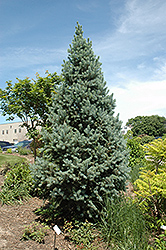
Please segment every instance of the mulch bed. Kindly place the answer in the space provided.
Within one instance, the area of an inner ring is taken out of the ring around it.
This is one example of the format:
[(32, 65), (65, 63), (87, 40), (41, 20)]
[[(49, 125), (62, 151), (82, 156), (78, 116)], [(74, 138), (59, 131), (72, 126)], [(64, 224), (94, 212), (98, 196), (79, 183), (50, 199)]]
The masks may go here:
[[(0, 250), (34, 250), (38, 249), (43, 250), (54, 250), (54, 237), (55, 233), (52, 228), (49, 229), (47, 234), (44, 239), (44, 243), (39, 243), (33, 240), (21, 240), (25, 227), (29, 225), (34, 221), (38, 221), (38, 217), (35, 213), (36, 210), (40, 208), (43, 204), (43, 200), (35, 197), (29, 199), (22, 204), (8, 205), (0, 205)], [(74, 250), (75, 248), (70, 242), (66, 240), (64, 235), (62, 233), (56, 237), (55, 249), (62, 250), (70, 250), (70, 249)], [(28, 159), (30, 163), (33, 163), (33, 156), (22, 156)], [(0, 173), (0, 189), (3, 183), (4, 176)]]

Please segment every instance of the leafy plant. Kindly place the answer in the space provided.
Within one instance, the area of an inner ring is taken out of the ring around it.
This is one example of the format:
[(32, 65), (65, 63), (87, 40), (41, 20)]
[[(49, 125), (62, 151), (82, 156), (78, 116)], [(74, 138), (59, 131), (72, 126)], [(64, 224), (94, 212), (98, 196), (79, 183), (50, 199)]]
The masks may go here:
[(146, 168), (144, 168), (140, 171), (140, 175), (139, 179), (137, 179), (135, 183), (136, 187), (135, 194), (137, 195), (136, 197), (139, 202), (143, 212), (146, 213), (149, 223), (150, 227), (156, 229), (160, 232), (160, 222), (162, 221), (163, 217), (166, 212), (166, 158), (165, 154), (166, 148), (166, 140), (157, 139), (143, 147), (145, 152), (147, 156), (147, 163)]
[(160, 221), (163, 217), (163, 213), (166, 212), (166, 208), (165, 210), (166, 204), (166, 169), (164, 170), (162, 169), (158, 170), (158, 174), (156, 174), (156, 170), (151, 171), (151, 170), (142, 169), (139, 179), (137, 179), (135, 183), (136, 187), (135, 194), (138, 196), (136, 197), (139, 202), (143, 212), (145, 213), (149, 222), (150, 227), (159, 230), (160, 224), (157, 222)]
[(10, 154), (12, 154), (12, 149), (10, 148), (8, 148), (6, 152)]
[(76, 247), (76, 249), (86, 249), (97, 250), (99, 244), (102, 239), (99, 236), (99, 234), (96, 229), (95, 231), (94, 225), (86, 220), (85, 222), (81, 222), (75, 221), (74, 223), (72, 222), (66, 221), (63, 228), (65, 234), (71, 241), (75, 243)]
[(12, 168), (12, 165), (9, 163), (7, 163), (3, 165), (1, 170), (0, 173), (1, 174), (5, 176), (8, 171)]
[(30, 174), (29, 165), (26, 163), (19, 163), (15, 165), (6, 173), (4, 183), (2, 187), (2, 191), (0, 193), (0, 199), (2, 203), (3, 204), (7, 204), (15, 202), (20, 202), (24, 199), (30, 197), (30, 193), (32, 186), (32, 178)]
[(144, 167), (146, 162), (145, 158), (145, 154), (142, 147), (137, 139), (138, 138), (132, 138), (127, 140), (127, 146), (129, 150), (130, 155), (129, 162), (129, 167), (131, 168), (130, 175), (130, 180), (133, 184), (139, 176), (139, 174), (140, 168)]
[(138, 205), (139, 204), (134, 203), (132, 199), (122, 196), (113, 200), (106, 198), (106, 202), (101, 215), (101, 231), (104, 238), (110, 247), (113, 247), (113, 249), (138, 249), (143, 250), (143, 249), (147, 250), (148, 241), (147, 236), (147, 232), (146, 228), (145, 219)]
[(56, 73), (50, 74), (46, 70), (46, 77), (40, 77), (38, 73), (36, 73), (36, 80), (32, 79), (31, 81), (28, 76), (23, 80), (16, 78), (17, 82), (12, 85), (12, 81), (7, 81), (7, 86), (4, 90), (0, 89), (0, 96), (1, 102), (0, 104), (1, 114), (5, 116), (8, 115), (7, 120), (13, 120), (16, 115), (23, 123), (22, 126), (26, 128), (28, 136), (34, 140), (34, 158), (36, 158), (36, 139), (39, 133), (38, 129), (40, 125), (41, 126), (45, 126), (48, 112), (48, 107), (51, 106), (51, 99), (52, 93), (56, 93), (56, 87), (61, 83), (61, 78)]
[[(53, 203), (48, 203), (44, 205), (40, 208), (35, 211), (35, 212), (39, 217), (40, 215), (40, 220), (44, 222), (45, 223), (50, 224), (54, 221), (55, 221), (56, 218), (61, 216), (61, 214), (60, 214), (58, 209), (57, 211), (56, 203), (52, 202)], [(37, 193), (36, 195), (38, 195)]]
[(27, 155), (31, 153), (31, 150), (26, 148), (20, 147), (18, 147), (17, 152), (21, 155)]
[(152, 248), (149, 249), (151, 250), (155, 250), (153, 249), (162, 250), (166, 250), (166, 230), (165, 233), (161, 234), (157, 237), (156, 236), (155, 241)]
[(139, 143), (142, 145), (146, 144), (154, 140), (156, 138), (154, 136), (142, 135), (141, 134), (138, 138), (139, 140), (140, 138)]
[(36, 222), (32, 222), (30, 225), (25, 227), (23, 235), (21, 239), (23, 240), (27, 240), (31, 239), (40, 243), (44, 243), (44, 238), (47, 234), (47, 232), (49, 228), (49, 227), (43, 224), (40, 224)]
[(157, 175), (159, 169), (166, 169), (166, 139), (162, 140), (163, 139), (159, 138), (155, 140), (148, 144), (146, 144), (143, 146), (144, 152), (145, 152), (147, 157), (147, 161), (149, 169), (154, 170)]
[(161, 136), (165, 134), (166, 132), (166, 126), (165, 128), (166, 118), (164, 117), (163, 117), (156, 115), (152, 115), (150, 116), (138, 116), (134, 118), (129, 119), (127, 123), (126, 124), (127, 126), (131, 126), (132, 127), (132, 131), (134, 136), (145, 135), (145, 134), (147, 135), (156, 137), (157, 136)]

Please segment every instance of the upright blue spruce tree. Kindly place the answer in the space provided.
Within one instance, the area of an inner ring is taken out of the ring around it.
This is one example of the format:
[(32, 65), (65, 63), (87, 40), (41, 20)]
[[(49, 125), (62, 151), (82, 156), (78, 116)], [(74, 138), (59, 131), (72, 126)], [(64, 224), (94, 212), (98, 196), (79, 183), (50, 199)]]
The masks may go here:
[(128, 176), (128, 153), (124, 139), (121, 130), (121, 123), (118, 117), (114, 117), (115, 102), (113, 95), (109, 95), (101, 68), (101, 64), (94, 54), (92, 47), (92, 42), (83, 38), (83, 33), (82, 26), (77, 24), (74, 38), (68, 50), (68, 60), (63, 63), (62, 73), (64, 80), (58, 91), (53, 97), (53, 105), (50, 109), (48, 120), (50, 125), (49, 129), (42, 132), (44, 144), (44, 154), (43, 158), (38, 158), (32, 170), (36, 189), (41, 190), (40, 194), (42, 198), (46, 198), (59, 209), (68, 214), (76, 213), (85, 218), (95, 216), (97, 216), (103, 205), (105, 197), (116, 197), (120, 191), (125, 190), (126, 180)]

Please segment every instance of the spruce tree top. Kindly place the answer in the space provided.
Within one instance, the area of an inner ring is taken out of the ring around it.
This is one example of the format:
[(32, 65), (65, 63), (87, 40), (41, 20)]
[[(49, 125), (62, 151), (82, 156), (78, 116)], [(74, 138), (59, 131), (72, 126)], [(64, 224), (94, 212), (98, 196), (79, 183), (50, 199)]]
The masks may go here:
[[(91, 118), (98, 117), (100, 112), (104, 112), (109, 113), (109, 115), (113, 116), (115, 107), (115, 100), (113, 99), (113, 95), (108, 95), (108, 90), (106, 86), (101, 68), (101, 64), (99, 61), (99, 57), (96, 57), (92, 49), (92, 43), (88, 38), (87, 41), (83, 37), (83, 32), (82, 27), (78, 22), (77, 24), (75, 34), (69, 49), (68, 50), (68, 60), (64, 62), (62, 70), (62, 74), (64, 79), (64, 83), (63, 83), (59, 93), (61, 95), (55, 95), (55, 99), (54, 113), (56, 109), (59, 117), (57, 122), (63, 123), (64, 121), (68, 123), (72, 126), (80, 130), (83, 126), (81, 125)], [(85, 129), (89, 123), (89, 121), (83, 128)], [(62, 104), (59, 106), (59, 102)], [(118, 124), (121, 126), (121, 123)]]

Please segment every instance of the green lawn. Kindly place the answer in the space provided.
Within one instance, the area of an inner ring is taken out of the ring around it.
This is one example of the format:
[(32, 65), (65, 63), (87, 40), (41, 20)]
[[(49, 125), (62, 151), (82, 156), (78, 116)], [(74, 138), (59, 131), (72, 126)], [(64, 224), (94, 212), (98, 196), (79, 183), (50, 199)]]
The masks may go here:
[(8, 164), (13, 165), (19, 162), (22, 162), (23, 160), (23, 158), (18, 156), (13, 155), (5, 154), (0, 153), (0, 168), (5, 164), (10, 163)]

